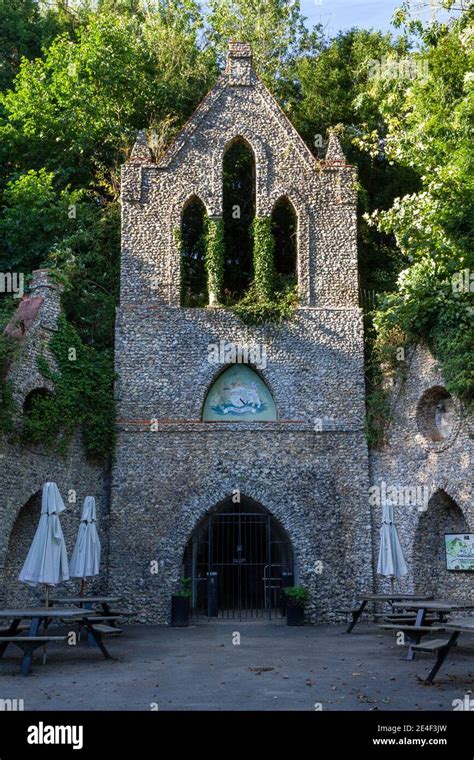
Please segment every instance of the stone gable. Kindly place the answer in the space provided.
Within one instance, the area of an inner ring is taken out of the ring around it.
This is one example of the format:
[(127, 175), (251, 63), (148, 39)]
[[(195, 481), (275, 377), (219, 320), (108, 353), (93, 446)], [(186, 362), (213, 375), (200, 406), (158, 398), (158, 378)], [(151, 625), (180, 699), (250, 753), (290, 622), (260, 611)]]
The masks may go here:
[(196, 196), (203, 202), (209, 215), (218, 218), (222, 216), (222, 165), (225, 151), (236, 138), (243, 138), (253, 150), (256, 166), (256, 212), (258, 216), (269, 216), (279, 198), (287, 197), (295, 208), (298, 219), (297, 242), (298, 253), (297, 274), (301, 306), (357, 308), (358, 280), (357, 270), (355, 169), (346, 165), (336, 137), (331, 138), (326, 162), (318, 163), (251, 66), (251, 52), (247, 45), (232, 42), (225, 71), (173, 143), (155, 164), (150, 162), (150, 154), (142, 133), (122, 171), (122, 207), (123, 211), (122, 248), (121, 303), (149, 303), (179, 306), (180, 258), (175, 232), (180, 226), (182, 212), (189, 198)]

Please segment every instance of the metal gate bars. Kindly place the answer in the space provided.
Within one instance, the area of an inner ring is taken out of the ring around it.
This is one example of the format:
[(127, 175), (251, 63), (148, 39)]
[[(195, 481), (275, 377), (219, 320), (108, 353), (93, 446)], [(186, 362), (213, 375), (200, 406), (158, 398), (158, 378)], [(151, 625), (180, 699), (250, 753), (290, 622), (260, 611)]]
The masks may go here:
[(238, 620), (279, 617), (283, 610), (282, 588), (293, 583), (291, 544), (281, 528), (270, 513), (235, 509), (211, 513), (191, 539), (185, 557), (186, 572), (192, 579), (192, 607), (195, 612), (212, 617)]

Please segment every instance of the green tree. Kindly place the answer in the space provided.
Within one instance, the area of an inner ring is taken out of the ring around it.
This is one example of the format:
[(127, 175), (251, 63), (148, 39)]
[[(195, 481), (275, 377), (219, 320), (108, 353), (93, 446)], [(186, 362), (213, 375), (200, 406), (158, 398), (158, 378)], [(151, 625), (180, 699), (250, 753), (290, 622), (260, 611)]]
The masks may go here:
[(78, 29), (76, 42), (64, 34), (55, 39), (46, 52), (44, 58), (31, 61), (23, 59), (13, 90), (6, 92), (1, 101), (5, 115), (0, 131), (3, 148), (1, 156), (11, 172), (44, 168), (55, 173), (58, 182), (84, 187), (102, 183), (103, 174), (111, 182), (139, 127), (158, 124), (164, 119), (175, 118), (178, 127), (187, 118), (209, 87), (214, 72), (212, 53), (200, 50), (197, 44), (198, 23), (189, 10), (178, 24), (167, 3), (162, 3), (161, 11), (148, 15), (142, 20), (129, 14), (114, 16), (104, 13), (91, 14), (88, 23)]
[(54, 186), (54, 175), (42, 169), (38, 171), (31, 170), (8, 183), (3, 198), (5, 206), (0, 222), (0, 268), (26, 271), (47, 263), (47, 255), (56, 245), (72, 246), (84, 232), (90, 219), (89, 214), (84, 227), (82, 198), (84, 193), (78, 190), (74, 191), (65, 190), (57, 191)]
[(417, 170), (421, 173), (421, 191), (397, 197), (388, 211), (375, 211), (368, 220), (395, 237), (402, 256), (402, 269), (395, 289), (383, 299), (375, 318), (378, 346), (383, 348), (394, 328), (402, 330), (408, 342), (425, 341), (439, 358), (450, 391), (469, 403), (474, 398), (474, 339), (472, 329), (472, 293), (469, 276), (474, 270), (473, 238), (474, 194), (472, 147), (472, 129), (474, 113), (474, 95), (472, 38), (473, 26), (468, 14), (463, 14), (461, 18), (444, 25), (435, 24), (423, 29), (424, 48), (421, 54), (427, 66), (427, 76), (417, 78), (401, 89), (388, 88), (380, 93), (381, 111), (384, 115), (386, 132), (385, 151), (389, 160)]
[(252, 46), (254, 65), (264, 81), (279, 98), (283, 106), (288, 101), (295, 87), (294, 70), (296, 62), (301, 55), (308, 51), (317, 51), (321, 46), (321, 31), (319, 26), (312, 32), (307, 31), (299, 0), (222, 0), (209, 0), (209, 9), (207, 34), (210, 42), (217, 52), (221, 65), (224, 61), (228, 42), (234, 40), (249, 42)]
[[(324, 49), (317, 55), (305, 55), (298, 60), (296, 69), (299, 86), (298, 95), (291, 107), (292, 120), (312, 150), (318, 155), (324, 155), (324, 141), (328, 127), (341, 124), (340, 137), (348, 162), (357, 166), (359, 179), (358, 195), (360, 212), (370, 212), (377, 208), (389, 208), (395, 196), (418, 188), (418, 175), (416, 170), (389, 161), (381, 148), (384, 132), (384, 119), (380, 112), (378, 98), (374, 92), (371, 76), (375, 63), (383, 60), (383, 56), (403, 56), (409, 47), (406, 38), (395, 39), (389, 34), (353, 28), (326, 42)], [(366, 289), (386, 290), (394, 286), (398, 263), (398, 253), (392, 236), (370, 229), (364, 219), (359, 217), (359, 266), (362, 287)], [(360, 144), (360, 136), (376, 134), (377, 138), (370, 151)]]
[(0, 89), (3, 90), (10, 86), (19, 69), (22, 56), (30, 58), (39, 55), (41, 51), (41, 18), (38, 3), (34, 0), (0, 0)]

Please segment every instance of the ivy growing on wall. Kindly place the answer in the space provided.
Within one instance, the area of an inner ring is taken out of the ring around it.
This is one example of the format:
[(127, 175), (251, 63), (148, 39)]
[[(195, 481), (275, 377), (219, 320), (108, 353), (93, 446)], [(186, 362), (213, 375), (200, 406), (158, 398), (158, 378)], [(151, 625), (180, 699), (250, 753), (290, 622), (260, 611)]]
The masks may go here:
[(224, 241), (224, 225), (222, 219), (217, 219), (207, 218), (205, 221), (205, 264), (207, 276), (209, 300), (210, 305), (220, 303), (222, 296), (224, 269), (225, 246)]
[(255, 217), (252, 224), (253, 251), (254, 283), (256, 293), (263, 299), (270, 299), (273, 292), (274, 286), (274, 255), (275, 243), (272, 228), (272, 221), (270, 217)]
[(255, 283), (252, 283), (246, 294), (235, 305), (231, 306), (232, 312), (248, 325), (278, 324), (284, 320), (291, 318), (298, 303), (297, 287), (293, 277), (276, 276), (275, 281), (275, 287), (273, 293), (268, 296), (263, 296), (256, 288)]
[(368, 444), (370, 448), (379, 448), (387, 443), (387, 432), (393, 417), (390, 391), (387, 384), (389, 379), (399, 382), (404, 382), (407, 368), (405, 357), (408, 346), (407, 336), (396, 326), (386, 326), (384, 330), (376, 331), (374, 321), (374, 312), (370, 311), (365, 317), (365, 327), (364, 332), (366, 359), (366, 410), (365, 431)]
[(15, 408), (12, 392), (10, 384), (6, 379), (8, 368), (18, 348), (18, 343), (4, 334), (4, 329), (18, 303), (11, 299), (3, 299), (0, 302), (0, 433), (8, 433), (12, 432), (14, 425), (13, 419)]
[(81, 430), (85, 450), (90, 459), (99, 462), (105, 460), (112, 451), (115, 437), (114, 430), (115, 408), (113, 397), (113, 384), (114, 376), (112, 351), (98, 350), (84, 344), (73, 326), (62, 316), (58, 323), (58, 330), (53, 336), (49, 344), (57, 363), (58, 370), (53, 370), (43, 353), (38, 359), (38, 366), (43, 376), (54, 383), (55, 392), (35, 399), (25, 419), (22, 434), (23, 438), (34, 443), (40, 443), (60, 454), (65, 454), (76, 431)]
[(298, 304), (298, 298), (296, 281), (294, 276), (275, 274), (274, 259), (275, 241), (272, 228), (272, 221), (270, 217), (255, 217), (252, 224), (254, 277), (249, 289), (239, 301), (232, 307), (232, 311), (245, 323), (249, 325), (259, 325), (269, 323), (279, 323), (283, 320), (291, 317), (295, 308)]

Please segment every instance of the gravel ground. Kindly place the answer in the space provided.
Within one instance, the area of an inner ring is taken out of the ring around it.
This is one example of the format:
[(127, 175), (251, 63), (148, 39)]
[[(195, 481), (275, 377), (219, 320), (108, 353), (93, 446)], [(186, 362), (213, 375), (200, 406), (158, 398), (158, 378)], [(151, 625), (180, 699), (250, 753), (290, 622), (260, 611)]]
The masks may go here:
[(284, 622), (223, 622), (199, 623), (184, 629), (155, 626), (128, 626), (120, 637), (108, 638), (106, 643), (114, 659), (106, 662), (99, 651), (82, 643), (72, 650), (63, 645), (49, 645), (47, 665), (42, 665), (42, 650), (37, 650), (30, 677), (19, 677), (20, 649), (9, 647), (0, 663), (0, 699), (24, 699), (24, 710), (211, 710), (266, 710), (327, 710), (394, 711), (453, 710), (453, 700), (474, 697), (474, 638), (463, 635), (445, 663), (434, 686), (425, 686), (422, 682), (433, 664), (433, 655), (419, 654), (414, 662), (404, 660), (406, 649), (396, 644), (394, 635), (382, 633), (373, 625), (359, 625), (351, 635), (345, 634), (343, 626), (324, 625), (287, 628)]

